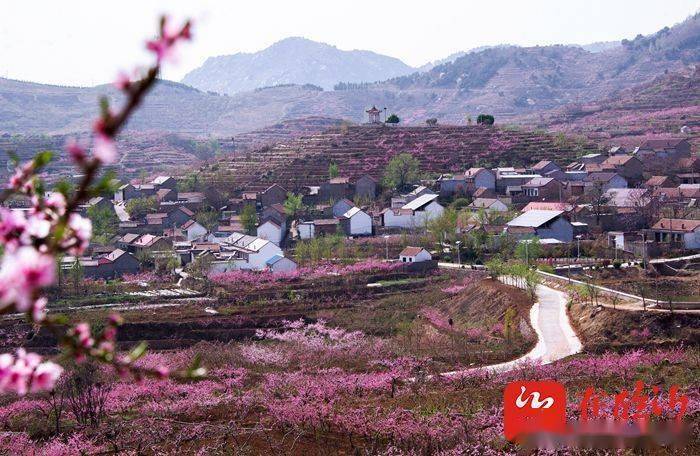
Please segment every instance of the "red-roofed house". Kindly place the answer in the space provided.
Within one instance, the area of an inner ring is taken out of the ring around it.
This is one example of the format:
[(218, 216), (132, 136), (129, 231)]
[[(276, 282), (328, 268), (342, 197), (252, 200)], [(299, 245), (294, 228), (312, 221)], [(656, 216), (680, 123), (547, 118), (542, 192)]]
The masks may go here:
[(546, 202), (534, 201), (529, 203), (523, 208), (521, 212), (526, 212), (532, 210), (545, 210), (556, 211), (571, 212), (574, 208), (574, 206), (570, 204), (561, 202)]
[(647, 161), (657, 159), (667, 159), (678, 160), (683, 158), (687, 158), (691, 156), (691, 147), (689, 142), (683, 138), (658, 138), (646, 140), (633, 152), (643, 161)]
[(522, 190), (522, 193), (526, 200), (533, 201), (560, 201), (563, 197), (563, 184), (554, 178), (548, 177), (537, 177), (530, 180), (521, 186)]
[(629, 182), (639, 181), (642, 177), (643, 171), (643, 166), (641, 161), (635, 157), (630, 155), (615, 155), (607, 158), (600, 166), (605, 170), (613, 170), (622, 176)]
[(404, 263), (414, 263), (426, 261), (430, 261), (432, 258), (431, 254), (423, 248), (419, 247), (412, 247), (408, 246), (401, 251), (399, 256), (400, 261)]
[(652, 190), (663, 187), (672, 187), (672, 179), (668, 176), (658, 175), (660, 176), (653, 176), (646, 181), (644, 185), (648, 188)]
[(700, 220), (676, 219), (662, 218), (652, 226), (651, 230), (654, 234), (656, 242), (669, 242), (681, 244), (686, 249), (700, 249)]

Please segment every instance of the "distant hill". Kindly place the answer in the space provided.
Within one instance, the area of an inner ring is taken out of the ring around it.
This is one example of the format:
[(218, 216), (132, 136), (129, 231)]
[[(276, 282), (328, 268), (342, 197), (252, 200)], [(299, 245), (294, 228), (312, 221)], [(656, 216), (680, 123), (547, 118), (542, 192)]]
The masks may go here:
[(635, 146), (646, 136), (660, 136), (687, 137), (694, 146), (696, 151), (700, 151), (700, 65), (693, 70), (667, 73), (651, 81), (619, 92), (607, 98), (589, 103), (567, 105), (545, 113), (541, 113), (523, 118), (522, 122), (534, 128), (545, 128), (550, 130), (583, 135), (598, 142)]
[[(462, 121), (467, 113), (490, 112), (502, 120), (531, 112), (546, 110), (570, 103), (589, 101), (606, 97), (620, 90), (646, 82), (667, 71), (675, 71), (700, 62), (700, 13), (671, 28), (667, 27), (649, 36), (639, 36), (632, 40), (623, 40), (620, 46), (601, 52), (591, 53), (577, 46), (511, 47), (490, 48), (480, 52), (467, 54), (453, 61), (438, 66), (427, 72), (398, 77), (384, 83), (380, 87), (385, 90), (392, 88), (394, 92), (430, 93), (433, 99), (420, 114), (421, 118), (432, 117), (451, 122)], [(418, 121), (408, 109), (398, 113), (408, 120)]]
[(594, 53), (599, 52), (603, 52), (620, 47), (622, 42), (618, 41), (607, 41), (603, 42), (601, 41), (578, 46), (587, 51)]
[(203, 65), (187, 74), (183, 79), (183, 83), (202, 90), (231, 95), (240, 92), (285, 84), (313, 84), (330, 91), (337, 82), (373, 82), (411, 73), (417, 70), (397, 59), (372, 52), (359, 50), (345, 51), (330, 45), (297, 37), (282, 40), (261, 51), (253, 53), (242, 53), (208, 58)]
[[(178, 83), (161, 81), (129, 124), (128, 130), (146, 132), (160, 131), (193, 135), (229, 136), (255, 130), (284, 121), (307, 117), (344, 119), (357, 123), (365, 122), (365, 110), (373, 105), (399, 115), (403, 124), (423, 125), (427, 118), (437, 118), (439, 123), (465, 124), (468, 116), (474, 120), (479, 113), (494, 114), (497, 124), (511, 123), (524, 116), (549, 111), (567, 105), (588, 103), (614, 96), (621, 91), (646, 83), (668, 72), (677, 72), (700, 63), (700, 15), (695, 15), (682, 23), (650, 35), (621, 41), (620, 46), (594, 53), (577, 46), (495, 47), (467, 54), (422, 73), (416, 72), (374, 83), (370, 82), (343, 84), (336, 90), (326, 90), (315, 84), (285, 84), (228, 95), (209, 93)], [(88, 88), (59, 87), (0, 79), (0, 133), (64, 134), (87, 129), (97, 110), (97, 95), (104, 93), (115, 103), (120, 97), (110, 85)]]
[[(135, 113), (127, 127), (127, 131), (180, 133), (190, 135), (210, 135), (227, 136), (259, 129), (286, 120), (310, 116), (293, 108), (302, 100), (311, 103), (323, 92), (318, 87), (307, 85), (303, 86), (287, 85), (228, 96), (205, 93), (183, 84), (160, 80), (145, 100), (143, 106)], [(0, 78), (0, 133), (63, 134), (88, 131), (98, 111), (98, 98), (105, 94), (113, 105), (121, 102), (121, 96), (112, 86), (106, 85), (89, 88), (62, 87), (9, 80)]]
[(481, 46), (470, 49), (466, 51), (460, 51), (453, 53), (448, 56), (444, 58), (429, 62), (423, 65), (418, 68), (419, 72), (424, 72), (429, 71), (438, 66), (447, 63), (452, 62), (461, 57), (468, 54), (480, 52), (484, 50), (489, 49), (501, 47), (507, 47), (512, 45), (498, 45), (496, 46)]

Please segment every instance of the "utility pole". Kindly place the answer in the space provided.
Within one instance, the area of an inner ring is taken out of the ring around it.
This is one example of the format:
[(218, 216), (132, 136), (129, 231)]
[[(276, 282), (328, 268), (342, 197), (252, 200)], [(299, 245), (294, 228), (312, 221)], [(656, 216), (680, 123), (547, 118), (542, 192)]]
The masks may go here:
[(525, 246), (526, 260), (526, 264), (529, 268), (529, 259), (528, 246), (529, 240), (525, 240)]
[(577, 235), (576, 237), (577, 241), (577, 261), (580, 262), (580, 245), (581, 235)]
[(459, 241), (456, 241), (458, 257), (458, 263), (460, 266), (461, 268), (461, 251), (460, 249), (461, 241), (457, 240)]

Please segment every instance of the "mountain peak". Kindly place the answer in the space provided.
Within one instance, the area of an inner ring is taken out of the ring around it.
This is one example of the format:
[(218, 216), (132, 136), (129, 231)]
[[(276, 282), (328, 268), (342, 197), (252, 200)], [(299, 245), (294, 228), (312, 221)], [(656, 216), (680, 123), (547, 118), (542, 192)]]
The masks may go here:
[(373, 82), (413, 73), (415, 69), (394, 58), (367, 51), (345, 51), (328, 44), (314, 41), (303, 37), (294, 36), (283, 39), (260, 51), (253, 53), (241, 53), (208, 59), (202, 66), (190, 72), (183, 78), (182, 82), (204, 91), (210, 91), (229, 94), (284, 84), (311, 84), (329, 89), (339, 82)]

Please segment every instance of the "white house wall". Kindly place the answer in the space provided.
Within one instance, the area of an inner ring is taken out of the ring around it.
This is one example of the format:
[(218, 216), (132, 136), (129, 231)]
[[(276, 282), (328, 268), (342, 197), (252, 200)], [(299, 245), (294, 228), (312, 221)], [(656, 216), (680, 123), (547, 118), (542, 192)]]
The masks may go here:
[(282, 229), (274, 224), (269, 222), (265, 222), (257, 228), (257, 236), (263, 239), (269, 240), (269, 241), (275, 243), (273, 244), (279, 245), (282, 239)]
[(190, 227), (187, 231), (187, 240), (190, 241), (196, 240), (207, 234), (207, 229), (202, 226), (198, 224), (194, 224), (194, 225)]
[(350, 235), (372, 235), (372, 219), (369, 215), (362, 211), (360, 211), (350, 218)]

